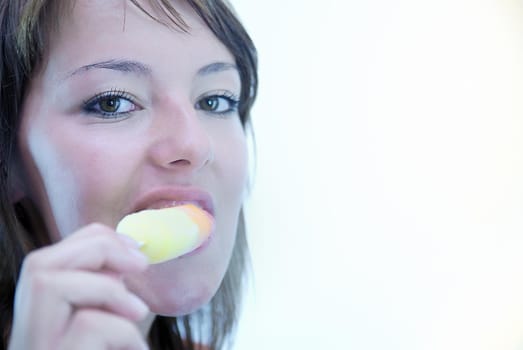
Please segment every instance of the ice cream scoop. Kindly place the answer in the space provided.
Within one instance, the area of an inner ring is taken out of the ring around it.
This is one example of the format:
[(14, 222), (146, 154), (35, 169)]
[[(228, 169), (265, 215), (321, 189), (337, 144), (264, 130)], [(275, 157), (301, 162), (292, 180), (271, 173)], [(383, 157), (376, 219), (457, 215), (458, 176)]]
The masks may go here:
[(214, 224), (213, 217), (208, 213), (194, 204), (185, 204), (183, 205), (160, 209), (149, 209), (130, 214), (124, 217), (118, 224), (116, 228), (117, 232), (129, 236), (141, 244), (140, 250), (147, 256), (151, 264), (161, 263), (181, 256), (194, 250), (203, 244), (209, 237), (212, 231)]

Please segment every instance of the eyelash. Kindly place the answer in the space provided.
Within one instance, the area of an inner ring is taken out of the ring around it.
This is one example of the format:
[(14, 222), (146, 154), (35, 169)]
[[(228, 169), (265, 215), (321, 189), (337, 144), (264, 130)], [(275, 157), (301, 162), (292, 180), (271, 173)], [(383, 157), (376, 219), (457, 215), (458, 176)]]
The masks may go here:
[[(105, 118), (112, 118), (121, 117), (142, 108), (135, 103), (135, 97), (123, 90), (115, 89), (99, 93), (94, 96), (86, 101), (84, 101), (82, 109), (85, 113), (90, 114), (96, 114), (100, 115)], [(109, 112), (102, 110), (100, 104), (104, 102), (110, 101), (111, 100), (118, 100), (117, 110), (121, 106), (122, 100), (126, 103), (132, 104), (132, 109), (127, 111), (121, 112)]]
[[(95, 114), (108, 119), (122, 117), (142, 108), (135, 103), (135, 97), (126, 91), (117, 89), (113, 89), (108, 91), (102, 92), (83, 102), (82, 110), (88, 114)], [(240, 102), (238, 97), (229, 91), (220, 91), (216, 92), (213, 92), (198, 98), (194, 106), (196, 110), (200, 110), (204, 112), (223, 117), (227, 116), (238, 111), (239, 102)], [(101, 103), (110, 101), (111, 100), (117, 100), (118, 102), (115, 109), (119, 109), (123, 101), (132, 105), (131, 110), (120, 112), (117, 111), (111, 112), (104, 111), (100, 105)], [(228, 105), (227, 109), (223, 111), (219, 111), (208, 109), (206, 108), (213, 108), (209, 104), (205, 105), (206, 102), (215, 102), (218, 100), (225, 100)]]
[[(240, 102), (238, 97), (232, 93), (228, 91), (220, 91), (216, 92), (212, 92), (199, 98), (195, 104), (195, 109), (205, 112), (224, 117), (238, 111), (239, 102)], [(209, 101), (213, 98), (215, 102), (217, 98), (218, 99), (222, 99), (226, 101), (229, 105), (227, 109), (221, 112), (209, 110), (205, 109), (203, 104), (206, 100)]]

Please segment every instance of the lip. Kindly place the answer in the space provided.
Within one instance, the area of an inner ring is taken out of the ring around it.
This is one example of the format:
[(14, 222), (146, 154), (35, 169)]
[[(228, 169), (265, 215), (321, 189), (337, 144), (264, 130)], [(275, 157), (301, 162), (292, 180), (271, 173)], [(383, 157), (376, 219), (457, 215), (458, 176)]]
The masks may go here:
[(197, 254), (201, 251), (205, 249), (210, 243), (213, 238), (213, 237), (212, 233), (201, 245), (197, 247), (193, 250), (186, 253), (187, 254), (182, 255), (179, 257), (177, 258), (183, 258), (192, 256)]
[(169, 202), (191, 202), (196, 204), (204, 210), (214, 217), (214, 206), (212, 196), (207, 192), (198, 188), (178, 187), (163, 187), (154, 189), (146, 193), (142, 196), (140, 196), (133, 206), (131, 212), (136, 212), (156, 207), (164, 207), (169, 206)]

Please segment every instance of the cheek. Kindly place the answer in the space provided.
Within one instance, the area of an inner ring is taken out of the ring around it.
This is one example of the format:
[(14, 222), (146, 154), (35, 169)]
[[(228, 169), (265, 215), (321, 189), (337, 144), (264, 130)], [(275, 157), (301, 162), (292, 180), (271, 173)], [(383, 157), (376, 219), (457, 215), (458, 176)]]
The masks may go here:
[(239, 121), (234, 121), (234, 125), (229, 125), (227, 130), (220, 133), (214, 145), (215, 153), (217, 157), (216, 161), (220, 164), (223, 174), (232, 181), (237, 182), (241, 182), (245, 180), (247, 173), (247, 143), (245, 134), (243, 129)]
[[(20, 148), (22, 160), (27, 173), (27, 194), (35, 203), (40, 210), (54, 240), (58, 239), (61, 235), (57, 233), (57, 226), (69, 226), (78, 219), (77, 206), (78, 188), (81, 184), (75, 177), (75, 166), (72, 162), (67, 152), (71, 147), (68, 142), (67, 138), (54, 136), (38, 127), (31, 127), (28, 131), (22, 131)], [(52, 213), (60, 213), (66, 220), (56, 217)]]
[(74, 130), (66, 130), (49, 132), (42, 128), (32, 128), (22, 140), (26, 145), (21, 147), (24, 161), (27, 168), (31, 190), (29, 194), (40, 209), (49, 228), (52, 238), (56, 240), (93, 221), (111, 221), (110, 217), (105, 217), (109, 211), (105, 210), (112, 203), (110, 195), (118, 182), (118, 173), (113, 169), (121, 169), (121, 164), (116, 163), (114, 157), (103, 151), (103, 146), (93, 142), (86, 142), (84, 138), (80, 139)]
[(247, 184), (248, 172), (247, 146), (245, 136), (241, 128), (227, 138), (227, 142), (222, 142), (216, 149), (217, 160), (215, 160), (219, 165), (220, 170), (219, 175), (222, 182), (222, 189), (225, 190), (224, 198), (229, 199), (234, 205), (239, 207), (243, 201)]
[[(217, 184), (217, 190), (220, 195), (217, 203), (217, 210), (221, 215), (222, 224), (221, 229), (224, 234), (231, 238), (235, 236), (237, 223), (239, 214), (244, 201), (247, 187), (248, 169), (247, 146), (245, 136), (241, 128), (237, 132), (228, 135), (227, 142), (223, 142), (220, 146), (216, 148), (217, 159), (214, 160), (219, 164), (219, 179), (220, 183)], [(232, 246), (227, 246), (227, 250), (232, 249)], [(230, 241), (226, 244), (233, 244)]]

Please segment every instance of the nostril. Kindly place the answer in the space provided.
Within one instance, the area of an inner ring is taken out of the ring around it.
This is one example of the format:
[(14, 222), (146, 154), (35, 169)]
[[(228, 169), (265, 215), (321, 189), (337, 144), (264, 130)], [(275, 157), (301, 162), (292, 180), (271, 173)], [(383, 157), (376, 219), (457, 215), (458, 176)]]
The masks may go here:
[[(198, 117), (191, 114), (174, 114), (174, 115), (156, 118), (157, 122), (150, 128), (153, 128), (148, 146), (147, 152), (154, 163), (159, 166), (169, 168), (199, 169), (209, 162), (213, 152), (212, 147), (213, 143), (211, 139), (212, 134), (209, 133), (205, 125)], [(176, 128), (176, 132), (171, 131)]]
[(185, 159), (180, 159), (173, 161), (169, 164), (174, 165), (188, 166), (192, 164), (191, 163), (189, 160)]

